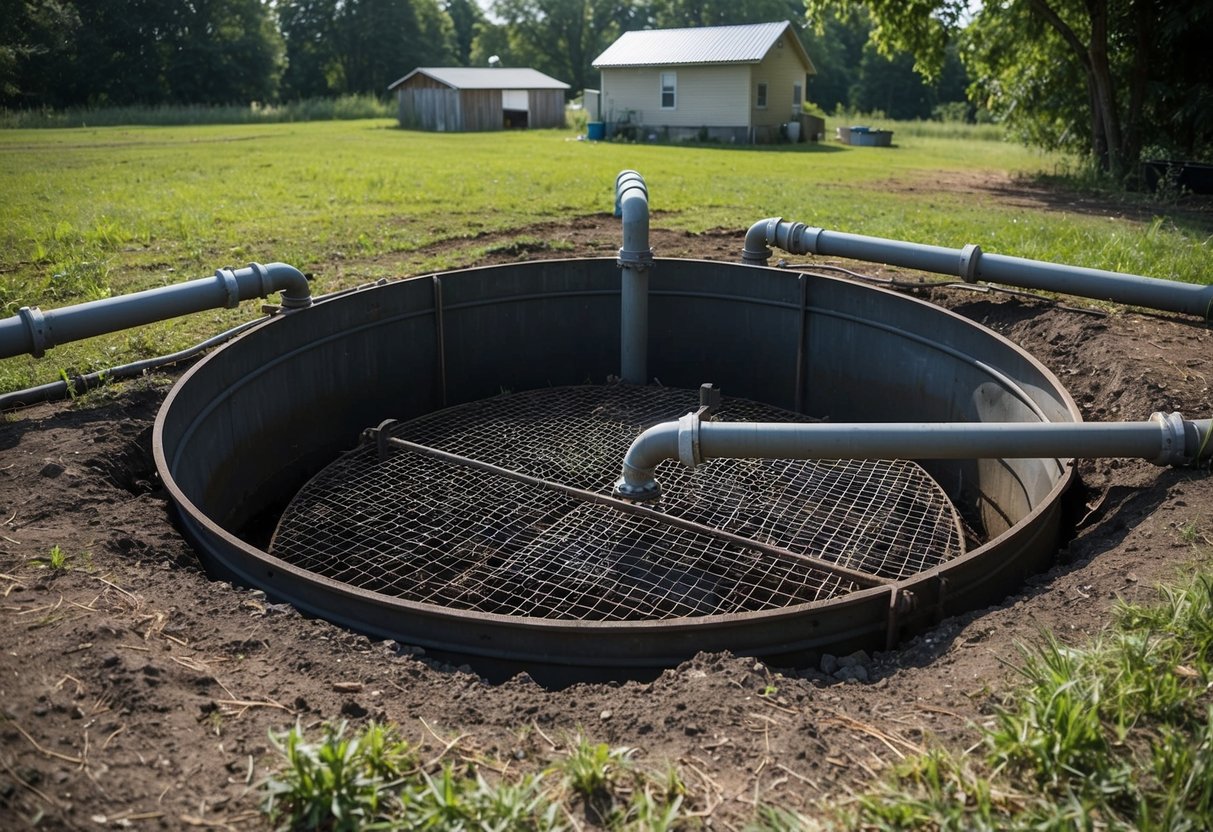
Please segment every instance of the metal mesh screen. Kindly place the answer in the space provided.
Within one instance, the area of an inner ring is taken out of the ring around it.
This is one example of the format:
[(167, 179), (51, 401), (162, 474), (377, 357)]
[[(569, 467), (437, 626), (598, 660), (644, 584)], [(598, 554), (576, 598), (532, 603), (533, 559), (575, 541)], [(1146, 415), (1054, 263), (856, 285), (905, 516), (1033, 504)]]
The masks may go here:
[[(381, 460), (373, 444), (350, 451), (313, 478), (286, 508), (269, 547), (273, 554), (300, 567), (356, 587), (461, 610), (552, 619), (627, 621), (759, 611), (828, 598), (866, 586), (828, 569), (830, 563), (882, 579), (899, 579), (959, 555), (963, 548), (957, 515), (941, 489), (917, 464), (901, 461), (714, 460), (692, 471), (670, 460), (657, 468), (664, 494), (655, 508), (664, 515), (711, 528), (696, 531), (657, 515), (640, 516), (506, 476), (405, 450)], [(683, 415), (699, 406), (695, 391), (621, 385), (550, 389), (503, 396), (433, 413), (391, 429), (392, 436), (552, 482), (608, 496), (627, 447), (642, 428)], [(749, 401), (726, 398), (714, 418), (732, 421), (794, 421), (797, 415)], [(711, 533), (715, 529), (750, 540), (749, 546)]]

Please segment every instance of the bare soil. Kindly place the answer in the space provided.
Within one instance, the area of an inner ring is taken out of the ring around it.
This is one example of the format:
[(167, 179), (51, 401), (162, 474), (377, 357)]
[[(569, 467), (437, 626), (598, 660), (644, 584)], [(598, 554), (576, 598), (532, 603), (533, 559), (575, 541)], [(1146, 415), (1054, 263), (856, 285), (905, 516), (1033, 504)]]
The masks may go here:
[[(587, 684), (547, 691), (523, 676), (498, 685), (395, 645), (385, 645), (268, 602), (259, 593), (210, 580), (172, 523), (151, 459), (151, 424), (173, 377), (164, 373), (71, 403), (44, 404), (8, 416), (0, 433), (0, 829), (259, 828), (258, 785), (274, 762), (267, 732), (331, 721), (393, 720), (432, 757), (486, 755), (523, 767), (551, 758), (580, 729), (594, 740), (638, 748), (644, 761), (680, 763), (708, 828), (740, 828), (764, 800), (812, 812), (818, 800), (841, 801), (895, 761), (937, 739), (969, 748), (991, 707), (1013, 683), (1016, 651), (1048, 629), (1067, 641), (1083, 642), (1104, 628), (1116, 599), (1144, 600), (1190, 565), (1213, 531), (1213, 477), (1190, 469), (1161, 469), (1140, 461), (1079, 462), (1086, 511), (1052, 569), (1020, 587), (1009, 586), (1002, 604), (953, 618), (890, 652), (854, 657), (851, 668), (770, 668), (748, 657), (703, 654), (649, 682)], [(1089, 419), (1140, 419), (1157, 410), (1209, 415), (1213, 331), (1200, 321), (1124, 310), (1073, 310), (1048, 299), (925, 286), (907, 289), (986, 325), (1027, 348), (1063, 379)], [(547, 257), (612, 255), (618, 247), (618, 223), (603, 215), (527, 229), (527, 237), (551, 242), (511, 247), (508, 240), (480, 263)], [(743, 240), (737, 229), (696, 235), (662, 231), (657, 216), (651, 242), (658, 255), (735, 260)], [(67, 570), (39, 565), (54, 545), (69, 555)], [(916, 282), (919, 276), (845, 263), (870, 274)]]

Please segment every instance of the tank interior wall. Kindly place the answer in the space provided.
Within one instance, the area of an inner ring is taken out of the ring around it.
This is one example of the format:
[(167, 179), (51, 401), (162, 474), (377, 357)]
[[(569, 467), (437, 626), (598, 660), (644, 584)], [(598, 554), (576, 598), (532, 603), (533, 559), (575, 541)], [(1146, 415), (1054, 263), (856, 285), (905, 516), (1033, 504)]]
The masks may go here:
[[(386, 418), (406, 419), (463, 402), (552, 385), (601, 383), (619, 372), (619, 272), (613, 259), (538, 262), (468, 270), (365, 289), (268, 322), (197, 365), (175, 389), (162, 416), (164, 454), (178, 488), (203, 514), (227, 530), (240, 530), (283, 503), (305, 478), (356, 443), (360, 432)], [(1040, 369), (1009, 344), (936, 307), (906, 297), (839, 280), (805, 277), (789, 271), (692, 260), (658, 260), (651, 274), (649, 376), (661, 385), (692, 388), (710, 380), (726, 392), (837, 421), (1036, 420), (1035, 407), (1054, 419), (1072, 419), (1070, 406)], [(1049, 493), (1058, 480), (1058, 464), (1044, 459), (931, 466), (931, 471), (950, 492), (973, 502), (993, 535), (1025, 515)], [(1008, 387), (1000, 373), (1017, 381)]]

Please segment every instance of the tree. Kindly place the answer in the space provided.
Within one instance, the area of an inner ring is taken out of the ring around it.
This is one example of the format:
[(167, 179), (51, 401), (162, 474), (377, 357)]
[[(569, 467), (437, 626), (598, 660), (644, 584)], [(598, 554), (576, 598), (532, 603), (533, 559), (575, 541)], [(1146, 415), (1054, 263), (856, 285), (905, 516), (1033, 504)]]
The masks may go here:
[(70, 56), (70, 51), (81, 22), (74, 5), (62, 0), (0, 0), (0, 104), (11, 106), (39, 100), (46, 101), (55, 87), (62, 83), (61, 70), (56, 71)]
[(475, 0), (446, 0), (443, 7), (452, 22), (455, 57), (461, 66), (470, 66), (473, 44), (480, 28), (486, 23), (486, 17)]
[(655, 28), (674, 28), (716, 26), (789, 20), (796, 21), (804, 15), (800, 0), (751, 0), (742, 4), (734, 0), (653, 0), (648, 6), (648, 14)]
[(337, 42), (337, 0), (284, 0), (277, 8), (280, 29), (285, 43), (286, 66), (282, 76), (282, 97), (286, 99), (300, 99), (326, 96), (342, 90), (344, 86)]
[(516, 62), (524, 63), (569, 83), (574, 90), (581, 90), (588, 86), (595, 73), (590, 64), (617, 36), (635, 21), (636, 8), (625, 0), (496, 0), (492, 9), (504, 22), (509, 34), (510, 53)]
[[(874, 20), (873, 41), (886, 54), (901, 48), (915, 53), (916, 66), (931, 78), (941, 70), (947, 44), (964, 30), (962, 58), (977, 79), (974, 88), (985, 95), (992, 110), (1008, 119), (1024, 136), (1037, 143), (1067, 146), (1073, 136), (1083, 136), (1082, 148), (1102, 170), (1120, 182), (1137, 166), (1146, 118), (1160, 118), (1193, 139), (1187, 145), (1196, 154), (1210, 144), (1208, 106), (1197, 110), (1185, 103), (1195, 99), (1208, 103), (1209, 61), (1192, 60), (1213, 33), (1213, 0), (998, 0), (985, 3), (967, 27), (968, 0), (862, 0)], [(856, 7), (860, 0), (804, 0), (811, 16), (836, 6)], [(1180, 46), (1194, 50), (1186, 55), (1174, 51)]]
[(339, 7), (336, 19), (336, 34), (345, 92), (384, 95), (388, 84), (418, 66), (444, 65), (453, 62), (452, 29), (449, 16), (438, 7), (436, 0), (345, 0)]

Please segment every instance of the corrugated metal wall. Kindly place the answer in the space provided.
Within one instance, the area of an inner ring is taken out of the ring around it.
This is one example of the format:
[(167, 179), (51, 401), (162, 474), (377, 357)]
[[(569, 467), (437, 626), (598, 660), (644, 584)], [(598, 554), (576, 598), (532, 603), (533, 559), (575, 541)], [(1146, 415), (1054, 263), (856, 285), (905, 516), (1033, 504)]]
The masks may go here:
[[(398, 116), (401, 126), (406, 128), (443, 132), (502, 130), (504, 126), (502, 90), (493, 89), (477, 90), (456, 90), (436, 84), (429, 79), (411, 79), (407, 86), (398, 88)], [(565, 103), (563, 90), (532, 90), (527, 93), (528, 126), (532, 128), (564, 127), (565, 123)]]
[(565, 126), (565, 103), (564, 92), (560, 90), (530, 90), (528, 101), (529, 108), (528, 123), (529, 128), (556, 128)]
[(410, 129), (418, 129), (443, 132), (462, 131), (464, 123), (458, 91), (444, 88), (421, 88), (413, 89), (399, 88), (398, 93), (398, 118), (401, 126)]
[(492, 90), (463, 90), (459, 92), (463, 117), (463, 125), (461, 129), (468, 131), (486, 131), (503, 129), (502, 90), (490, 89)]

